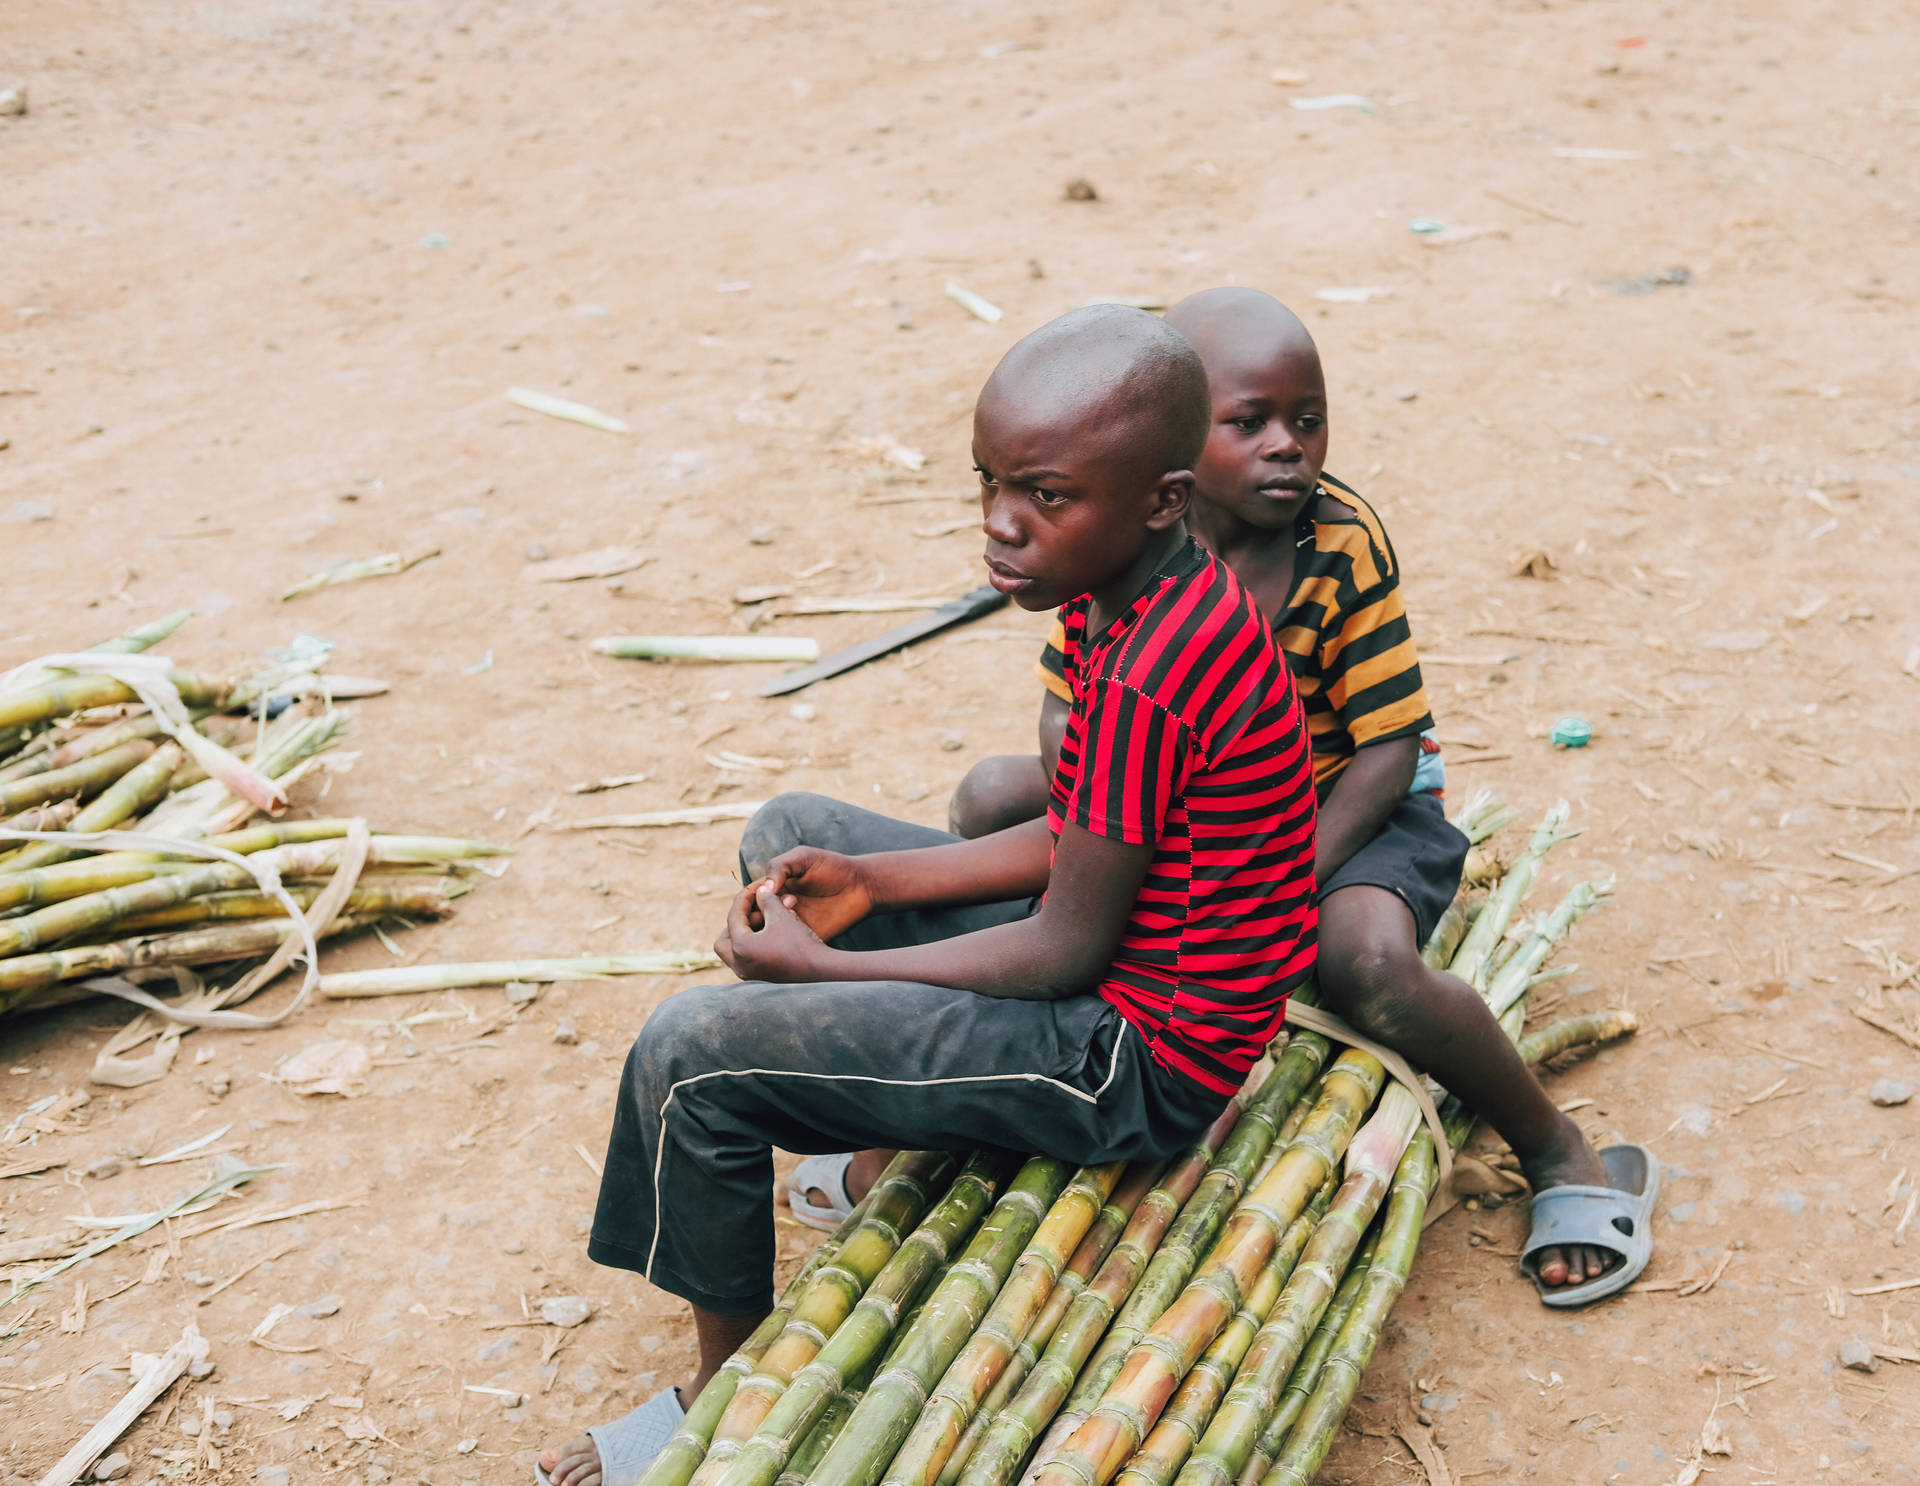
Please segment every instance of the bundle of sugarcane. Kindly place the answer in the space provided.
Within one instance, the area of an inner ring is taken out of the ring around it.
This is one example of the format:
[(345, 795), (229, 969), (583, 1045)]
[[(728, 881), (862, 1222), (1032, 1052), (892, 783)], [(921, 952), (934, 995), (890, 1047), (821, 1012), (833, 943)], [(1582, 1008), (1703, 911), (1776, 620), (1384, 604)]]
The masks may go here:
[[(1414, 1096), (1369, 1054), (1299, 1030), (1267, 1054), (1216, 1125), (1183, 1156), (1165, 1165), (1070, 1168), (1058, 1160), (978, 1155), (962, 1164), (928, 1152), (901, 1154), (856, 1213), (792, 1282), (774, 1314), (703, 1391), (642, 1486), (1100, 1486), (1297, 1486), (1314, 1480), (1410, 1270), (1439, 1173), (1436, 1144)], [(1534, 925), (1515, 922), (1547, 851), (1568, 834), (1562, 802), (1485, 894), (1456, 901), (1424, 951), (1429, 964), (1448, 967), (1482, 992), (1532, 1063), (1632, 1032), (1636, 1020), (1623, 1010), (1565, 1019), (1520, 1037), (1529, 988), (1547, 976), (1542, 963), (1606, 888), (1582, 884)], [(1471, 801), (1457, 819), (1476, 844), (1513, 819), (1484, 798)], [(1450, 1098), (1438, 1110), (1450, 1147), (1470, 1133), (1472, 1116)]]
[(377, 833), (350, 819), (256, 820), (284, 810), (288, 791), (304, 774), (325, 765), (347, 722), (311, 657), (230, 679), (186, 673), (148, 652), (190, 617), (183, 612), (80, 653), (50, 656), (0, 678), (0, 1014), (69, 998), (100, 976), (128, 982), (212, 965), (220, 977), (288, 959), (289, 936), (327, 937), (444, 916), (503, 848), (465, 839)]

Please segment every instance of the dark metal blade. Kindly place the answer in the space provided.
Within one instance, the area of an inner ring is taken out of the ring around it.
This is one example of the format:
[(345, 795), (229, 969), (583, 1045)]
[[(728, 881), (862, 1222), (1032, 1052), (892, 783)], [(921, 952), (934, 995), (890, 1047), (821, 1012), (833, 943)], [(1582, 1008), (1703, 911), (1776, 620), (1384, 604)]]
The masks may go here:
[(1008, 597), (989, 586), (982, 586), (920, 617), (877, 636), (841, 650), (807, 666), (791, 670), (753, 689), (752, 694), (767, 697), (786, 695), (859, 666), (935, 634), (999, 610), (1009, 602)]

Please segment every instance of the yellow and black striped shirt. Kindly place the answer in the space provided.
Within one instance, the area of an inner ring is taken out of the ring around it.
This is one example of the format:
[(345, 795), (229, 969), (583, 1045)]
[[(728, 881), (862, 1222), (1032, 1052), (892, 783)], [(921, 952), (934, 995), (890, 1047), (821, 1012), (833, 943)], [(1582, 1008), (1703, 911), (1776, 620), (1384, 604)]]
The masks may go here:
[[(1323, 792), (1363, 745), (1431, 733), (1433, 725), (1407, 616), (1400, 597), (1397, 558), (1378, 515), (1354, 490), (1330, 476), (1323, 476), (1321, 492), (1348, 509), (1336, 515), (1330, 503), (1316, 498), (1303, 511), (1295, 529), (1297, 548), (1294, 586), (1284, 610), (1271, 617), (1277, 643), (1286, 656), (1306, 714), (1313, 752), (1315, 783)], [(1070, 703), (1071, 695), (1063, 671), (1061, 627), (1057, 621), (1037, 669), (1047, 689)], [(1422, 736), (1423, 756), (1414, 789), (1434, 789), (1439, 783), (1437, 744)]]

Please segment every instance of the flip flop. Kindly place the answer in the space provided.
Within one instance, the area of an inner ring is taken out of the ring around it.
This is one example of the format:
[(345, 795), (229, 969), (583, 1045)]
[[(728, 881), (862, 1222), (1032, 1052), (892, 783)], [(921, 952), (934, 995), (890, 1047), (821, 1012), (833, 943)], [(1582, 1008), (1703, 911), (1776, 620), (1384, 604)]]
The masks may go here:
[[(592, 1426), (586, 1431), (596, 1445), (601, 1463), (601, 1486), (634, 1486), (669, 1442), (686, 1417), (676, 1388), (670, 1387), (611, 1424)], [(554, 1486), (549, 1474), (536, 1463), (535, 1473), (538, 1486)]]
[[(1644, 1271), (1652, 1252), (1651, 1218), (1660, 1183), (1660, 1163), (1644, 1145), (1624, 1144), (1607, 1147), (1598, 1153), (1607, 1170), (1609, 1186), (1569, 1185), (1540, 1190), (1533, 1199), (1530, 1235), (1519, 1261), (1522, 1272), (1532, 1279), (1545, 1305), (1562, 1309), (1583, 1306), (1619, 1293)], [(1577, 1285), (1547, 1286), (1529, 1261), (1543, 1248), (1579, 1245), (1603, 1248), (1620, 1255), (1623, 1262), (1600, 1276)]]
[[(787, 1190), (788, 1207), (797, 1221), (819, 1230), (833, 1232), (847, 1217), (855, 1204), (847, 1191), (846, 1180), (855, 1152), (811, 1156), (801, 1161), (788, 1179)], [(816, 1206), (807, 1200), (808, 1190), (819, 1190), (827, 1194), (829, 1201), (825, 1206)]]

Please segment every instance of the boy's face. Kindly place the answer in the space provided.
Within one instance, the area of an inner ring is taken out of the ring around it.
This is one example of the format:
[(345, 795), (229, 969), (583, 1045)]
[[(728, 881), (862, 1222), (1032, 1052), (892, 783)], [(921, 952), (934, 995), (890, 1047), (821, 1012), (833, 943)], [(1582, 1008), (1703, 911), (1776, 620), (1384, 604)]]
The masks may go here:
[(1328, 447), (1327, 399), (1319, 357), (1310, 345), (1275, 352), (1270, 344), (1254, 346), (1208, 345), (1200, 347), (1208, 375), (1213, 417), (1208, 440), (1195, 472), (1197, 494), (1260, 529), (1289, 528), (1310, 499), (1323, 471)]
[(976, 406), (972, 457), (980, 476), (986, 562), (990, 584), (1028, 611), (1043, 611), (1121, 580), (1140, 557), (1152, 533), (1166, 530), (1181, 520), (1192, 487), (1189, 474), (1144, 468), (1139, 442), (1126, 417), (1101, 417), (1102, 408), (1047, 408), (1046, 400), (1005, 395), (989, 386)]

